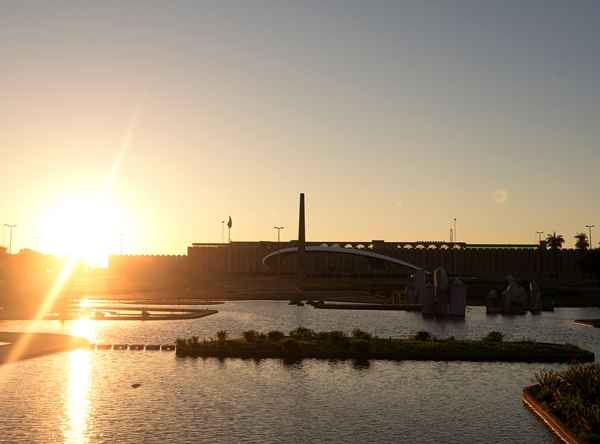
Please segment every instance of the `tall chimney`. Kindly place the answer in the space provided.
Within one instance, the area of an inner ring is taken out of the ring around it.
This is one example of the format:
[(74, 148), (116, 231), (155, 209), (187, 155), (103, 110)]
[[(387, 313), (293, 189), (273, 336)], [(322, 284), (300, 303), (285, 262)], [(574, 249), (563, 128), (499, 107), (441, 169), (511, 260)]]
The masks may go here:
[(298, 243), (297, 266), (298, 277), (299, 281), (299, 285), (302, 285), (302, 281), (304, 277), (305, 253), (306, 242), (305, 233), (305, 197), (304, 193), (300, 193), (299, 216)]

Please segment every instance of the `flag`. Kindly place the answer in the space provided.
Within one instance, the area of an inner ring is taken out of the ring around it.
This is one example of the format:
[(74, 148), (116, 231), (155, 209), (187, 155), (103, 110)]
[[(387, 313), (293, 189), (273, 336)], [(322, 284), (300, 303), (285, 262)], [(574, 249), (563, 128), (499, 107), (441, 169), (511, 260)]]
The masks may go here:
[(231, 229), (232, 225), (232, 219), (230, 215), (227, 223), (228, 228)]

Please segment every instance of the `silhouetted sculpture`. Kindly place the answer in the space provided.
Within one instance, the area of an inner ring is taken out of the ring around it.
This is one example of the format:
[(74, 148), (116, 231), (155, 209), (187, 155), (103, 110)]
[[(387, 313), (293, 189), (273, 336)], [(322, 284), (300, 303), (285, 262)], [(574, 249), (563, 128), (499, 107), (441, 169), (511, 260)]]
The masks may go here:
[(542, 302), (541, 291), (536, 281), (531, 281), (529, 285), (530, 291), (530, 303), (529, 307), (532, 314), (539, 314), (543, 307)]
[(434, 291), (435, 305), (434, 310), (436, 315), (442, 316), (446, 316), (448, 313), (449, 291), (449, 287), (448, 278), (446, 270), (442, 267), (437, 267), (433, 273)]
[(486, 299), (486, 303), (487, 313), (520, 314), (525, 314), (530, 305), (528, 295), (526, 291), (516, 280), (511, 274), (507, 278), (507, 286), (500, 294), (495, 290), (490, 291)]
[(459, 317), (465, 317), (466, 308), (467, 288), (461, 280), (455, 277), (450, 285), (449, 296), (449, 315)]

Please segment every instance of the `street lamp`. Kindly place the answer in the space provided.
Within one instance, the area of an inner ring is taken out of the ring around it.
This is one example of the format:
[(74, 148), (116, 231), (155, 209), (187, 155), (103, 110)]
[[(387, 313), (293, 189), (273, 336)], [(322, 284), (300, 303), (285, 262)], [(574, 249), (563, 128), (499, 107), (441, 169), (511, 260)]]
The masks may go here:
[(286, 227), (280, 226), (276, 226), (272, 227), (276, 230), (277, 230), (277, 237), (278, 247), (279, 249), (280, 237), (280, 232)]
[(4, 228), (5, 227), (9, 228), (9, 248), (8, 252), (11, 253), (12, 253), (12, 243), (13, 233), (13, 229), (17, 227), (17, 224), (4, 224)]
[[(275, 226), (273, 227), (276, 231), (277, 229), (277, 250), (281, 249), (280, 248), (280, 232), (286, 227), (282, 226)], [(278, 273), (281, 273), (281, 254), (278, 254)]]
[(538, 235), (538, 239), (541, 244), (542, 239), (541, 236), (545, 233), (542, 231), (536, 231), (536, 232)]
[(589, 232), (589, 248), (592, 249), (593, 249), (592, 238), (592, 228), (596, 226), (594, 225), (584, 225), (588, 228)]
[(225, 220), (222, 220), (221, 223), (221, 229), (222, 227), (221, 231), (222, 233), (221, 239), (221, 243), (224, 243), (224, 234)]
[(457, 221), (456, 217), (454, 218), (453, 219), (454, 227), (453, 236), (454, 242), (458, 242), (457, 229)]

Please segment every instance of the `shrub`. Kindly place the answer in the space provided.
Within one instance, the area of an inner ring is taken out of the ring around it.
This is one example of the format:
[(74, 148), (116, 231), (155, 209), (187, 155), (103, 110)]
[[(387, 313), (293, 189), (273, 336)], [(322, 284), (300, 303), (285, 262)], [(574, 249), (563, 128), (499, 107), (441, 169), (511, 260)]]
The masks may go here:
[(354, 339), (358, 339), (369, 340), (372, 338), (371, 334), (366, 332), (362, 330), (357, 328), (352, 331), (352, 336)]
[(348, 341), (348, 337), (345, 332), (341, 331), (329, 331), (327, 335), (327, 340), (328, 340), (333, 343), (338, 344), (344, 343)]
[(314, 331), (310, 329), (303, 327), (299, 327), (289, 332), (289, 336), (292, 338), (301, 340), (304, 339), (304, 340), (309, 339), (314, 339), (316, 335)]
[(256, 342), (258, 334), (255, 330), (248, 330), (243, 332), (243, 336), (247, 343), (252, 343)]
[(567, 425), (578, 437), (583, 442), (597, 442), (600, 425), (600, 364), (578, 364), (561, 371), (543, 371), (536, 374), (535, 378), (540, 387), (533, 395), (556, 415), (565, 421)]
[(280, 331), (274, 330), (268, 332), (267, 336), (270, 341), (278, 342), (284, 338), (284, 334)]
[(486, 342), (502, 342), (504, 336), (502, 333), (495, 331), (491, 331), (493, 332), (487, 333), (489, 334), (482, 339), (482, 340)]
[(217, 339), (220, 342), (225, 342), (227, 339), (229, 335), (227, 331), (225, 330), (221, 330), (216, 333)]
[(198, 343), (199, 341), (199, 337), (197, 336), (193, 336), (189, 339), (188, 340), (188, 344), (193, 345), (199, 344)]
[(298, 353), (300, 351), (300, 347), (298, 341), (292, 338), (287, 338), (283, 343), (283, 349), (286, 353), (290, 355), (294, 355)]
[(368, 355), (370, 352), (370, 344), (368, 340), (362, 339), (357, 339), (352, 342), (352, 347), (353, 351), (362, 355)]
[(256, 336), (256, 341), (259, 342), (265, 342), (267, 339), (267, 335), (265, 333), (259, 332)]
[(430, 333), (426, 331), (419, 331), (414, 337), (415, 340), (420, 341), (428, 341), (432, 339), (432, 337)]

